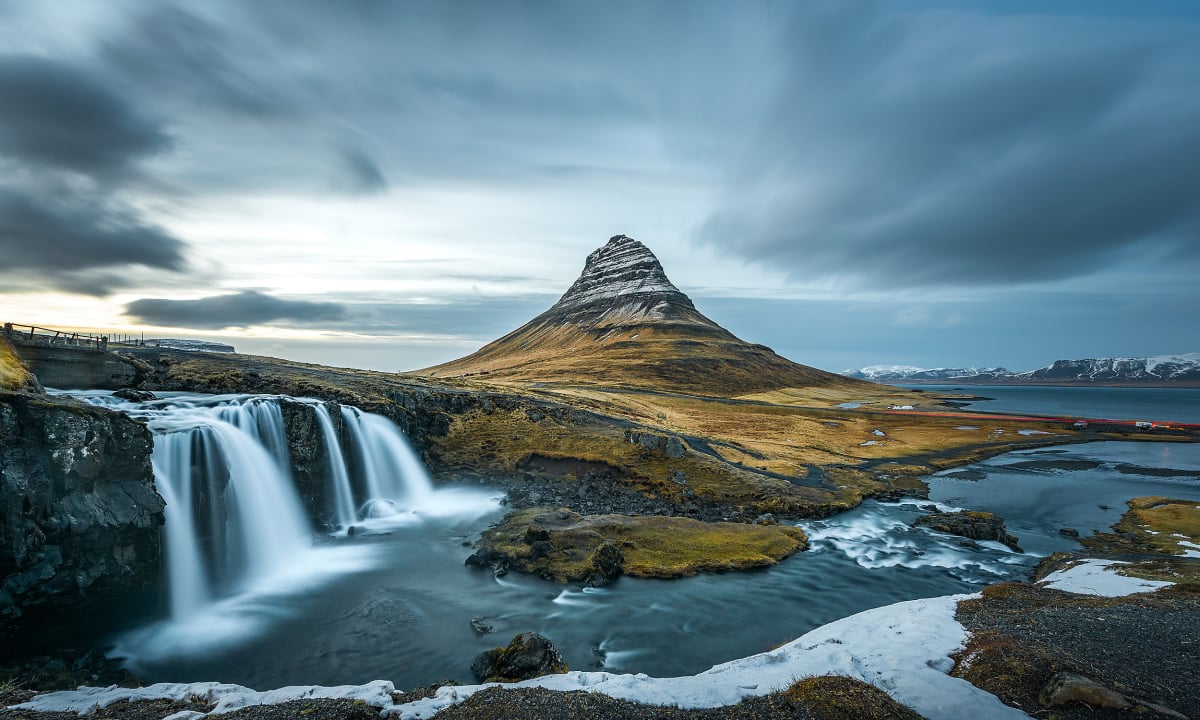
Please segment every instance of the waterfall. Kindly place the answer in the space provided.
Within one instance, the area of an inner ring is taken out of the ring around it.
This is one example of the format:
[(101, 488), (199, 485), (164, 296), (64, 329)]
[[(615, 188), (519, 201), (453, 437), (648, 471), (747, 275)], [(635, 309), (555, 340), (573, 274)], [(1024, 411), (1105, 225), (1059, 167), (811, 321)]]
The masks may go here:
[[(199, 656), (255, 636), (288, 614), (286, 597), (305, 595), (341, 576), (375, 567), (382, 547), (374, 541), (361, 542), (347, 535), (391, 534), (403, 528), (428, 528), (475, 521), (499, 508), (495, 493), (481, 488), (433, 488), (428, 475), (398, 428), (387, 418), (344, 405), (336, 415), (321, 401), (270, 396), (163, 393), (160, 399), (143, 402), (123, 401), (104, 391), (60, 391), (68, 395), (145, 420), (154, 437), (152, 461), (158, 491), (165, 501), (164, 554), (169, 616), (122, 635), (113, 653), (132, 663), (157, 662), (169, 657)], [(310, 518), (301, 502), (281, 402), (302, 403), (313, 411), (320, 438), (312, 438), (326, 458), (324, 485), (304, 487), (328, 508), (315, 507)], [(330, 510), (341, 526), (332, 539), (318, 540), (313, 533), (318, 520), (327, 519)]]
[(170, 605), (173, 618), (189, 615), (218, 595), (237, 590), (274, 576), (300, 560), (312, 546), (310, 526), (299, 500), (286, 461), (287, 454), (282, 415), (277, 404), (259, 397), (238, 402), (222, 400), (218, 405), (178, 402), (149, 411), (149, 427), (156, 434), (152, 459), (158, 488), (166, 503), (166, 547)]
[[(153, 465), (158, 488), (166, 503), (165, 549), (171, 617), (188, 617), (219, 599), (286, 575), (302, 574), (313, 551), (312, 525), (301, 504), (293, 476), (284, 419), (277, 396), (180, 396), (142, 403), (120, 402), (107, 395), (83, 398), (145, 419), (154, 435)], [(305, 401), (314, 411), (327, 461), (328, 498), (340, 531), (369, 520), (371, 525), (409, 520), (434, 493), (428, 474), (398, 428), (387, 418), (344, 405), (339, 411), (348, 447), (343, 448), (329, 408), (323, 402)]]
[(383, 416), (364, 412), (355, 407), (343, 406), (340, 413), (353, 450), (358, 460), (366, 495), (360, 507), (362, 518), (379, 518), (417, 509), (433, 492), (432, 483), (425, 469), (403, 435), (392, 421)]
[(330, 476), (335, 504), (335, 515), (338, 525), (348, 529), (358, 518), (345, 459), (327, 407), (323, 404), (317, 404), (314, 409), (319, 424), (321, 428), (323, 441), (330, 470)]

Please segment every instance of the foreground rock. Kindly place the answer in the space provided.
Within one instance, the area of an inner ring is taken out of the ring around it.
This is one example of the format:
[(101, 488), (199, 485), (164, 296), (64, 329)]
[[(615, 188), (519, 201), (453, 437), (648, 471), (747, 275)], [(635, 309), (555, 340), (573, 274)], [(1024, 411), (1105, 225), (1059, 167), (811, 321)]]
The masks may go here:
[[(1178, 584), (1164, 589), (1116, 597), (1075, 594), (1024, 583), (1006, 583), (985, 588), (980, 599), (960, 602), (957, 617), (971, 635), (952, 672), (1035, 717), (1047, 716), (1070, 720), (1136, 717), (1200, 718), (1200, 680), (1194, 670), (1200, 660), (1195, 631), (1200, 623), (1200, 586), (1195, 583), (1200, 563), (1180, 559), (1171, 561)], [(1128, 564), (1121, 571), (1131, 573), (1145, 570), (1140, 564)], [(1055, 557), (1046, 568), (1061, 565), (1065, 559)], [(1155, 573), (1155, 562), (1147, 567)]]
[(160, 570), (159, 530), (163, 522), (164, 503), (156, 492), (150, 462), (152, 439), (145, 425), (122, 414), (76, 402), (23, 393), (0, 392), (0, 637), (14, 633), (25, 615), (80, 615), (87, 603), (117, 599), (153, 586)]
[(536, 631), (516, 635), (508, 646), (503, 648), (498, 647), (480, 654), (472, 664), (471, 669), (477, 680), (481, 682), (517, 682), (545, 675), (567, 673), (569, 669), (564, 659), (550, 640)]
[(935, 513), (918, 518), (914, 523), (937, 531), (955, 535), (978, 541), (998, 541), (1016, 552), (1022, 552), (1017, 538), (1006, 531), (1004, 519), (991, 513), (975, 511), (960, 511), (951, 513)]
[(497, 526), (484, 532), (467, 564), (490, 569), (500, 575), (510, 569), (530, 573), (558, 582), (577, 582), (603, 586), (622, 574), (644, 577), (675, 578), (706, 572), (741, 570), (768, 566), (807, 547), (807, 537), (799, 528), (783, 525), (765, 525), (720, 522), (710, 523), (679, 517), (636, 517), (617, 515), (580, 515), (565, 509), (530, 508), (510, 514)]

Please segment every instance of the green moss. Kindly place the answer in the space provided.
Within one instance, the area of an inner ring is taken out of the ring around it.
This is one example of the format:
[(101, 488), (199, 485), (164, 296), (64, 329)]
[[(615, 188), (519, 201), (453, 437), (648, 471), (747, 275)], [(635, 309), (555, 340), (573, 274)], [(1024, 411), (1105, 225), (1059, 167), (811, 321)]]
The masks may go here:
[(769, 566), (807, 546), (807, 536), (798, 528), (782, 525), (769, 526), (734, 523), (707, 523), (680, 517), (636, 517), (617, 515), (582, 516), (564, 509), (529, 508), (510, 514), (501, 524), (485, 532), (479, 543), (481, 555), (506, 561), (512, 568), (562, 583), (596, 579), (598, 564), (609, 561), (617, 563), (622, 574), (642, 577), (669, 578), (688, 576), (703, 572), (740, 570)]
[(1087, 548), (1107, 552), (1129, 552), (1171, 555), (1184, 555), (1193, 548), (1180, 543), (1200, 544), (1200, 502), (1156, 496), (1132, 498), (1128, 503), (1129, 509), (1113, 527), (1115, 533), (1099, 533), (1080, 541)]

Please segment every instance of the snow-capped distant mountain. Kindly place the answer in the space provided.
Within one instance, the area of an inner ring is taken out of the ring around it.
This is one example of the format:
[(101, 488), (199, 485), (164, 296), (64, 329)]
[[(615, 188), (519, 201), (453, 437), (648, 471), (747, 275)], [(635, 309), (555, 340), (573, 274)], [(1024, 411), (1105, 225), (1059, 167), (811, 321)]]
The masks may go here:
[(1004, 368), (941, 368), (931, 369), (902, 365), (875, 365), (855, 370), (848, 370), (841, 373), (845, 376), (879, 382), (925, 382), (940, 381), (963, 378), (975, 378), (1007, 376), (1012, 374)]
[(1060, 360), (1040, 369), (1015, 374), (1014, 379), (1042, 382), (1066, 380), (1100, 382), (1163, 382), (1200, 381), (1200, 352), (1180, 355), (1168, 355), (1143, 358), (1114, 358), (1071, 360)]
[(1084, 384), (1091, 383), (1111, 385), (1132, 384), (1200, 385), (1200, 353), (1138, 358), (1112, 358), (1069, 360), (1058, 360), (1046, 367), (1024, 372), (1012, 372), (1002, 368), (949, 368), (927, 369), (912, 366), (892, 365), (878, 365), (842, 372), (845, 376), (885, 383), (937, 383), (952, 382), (958, 384)]

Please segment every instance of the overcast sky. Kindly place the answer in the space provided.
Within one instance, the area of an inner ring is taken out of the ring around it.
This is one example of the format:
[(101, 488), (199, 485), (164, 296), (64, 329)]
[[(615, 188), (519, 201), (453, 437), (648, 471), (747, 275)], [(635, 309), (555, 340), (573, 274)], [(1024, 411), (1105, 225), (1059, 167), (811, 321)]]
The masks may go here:
[(218, 2), (0, 2), (0, 320), (226, 340), (243, 351), (383, 370), (415, 369), (466, 354), (544, 310), (573, 282), (589, 252), (620, 232), (647, 243), (699, 309), (744, 339), (766, 344), (794, 360), (834, 371), (871, 364), (1040, 366), (1058, 358), (1200, 352), (1200, 2), (1169, 1), (819, 2)]

